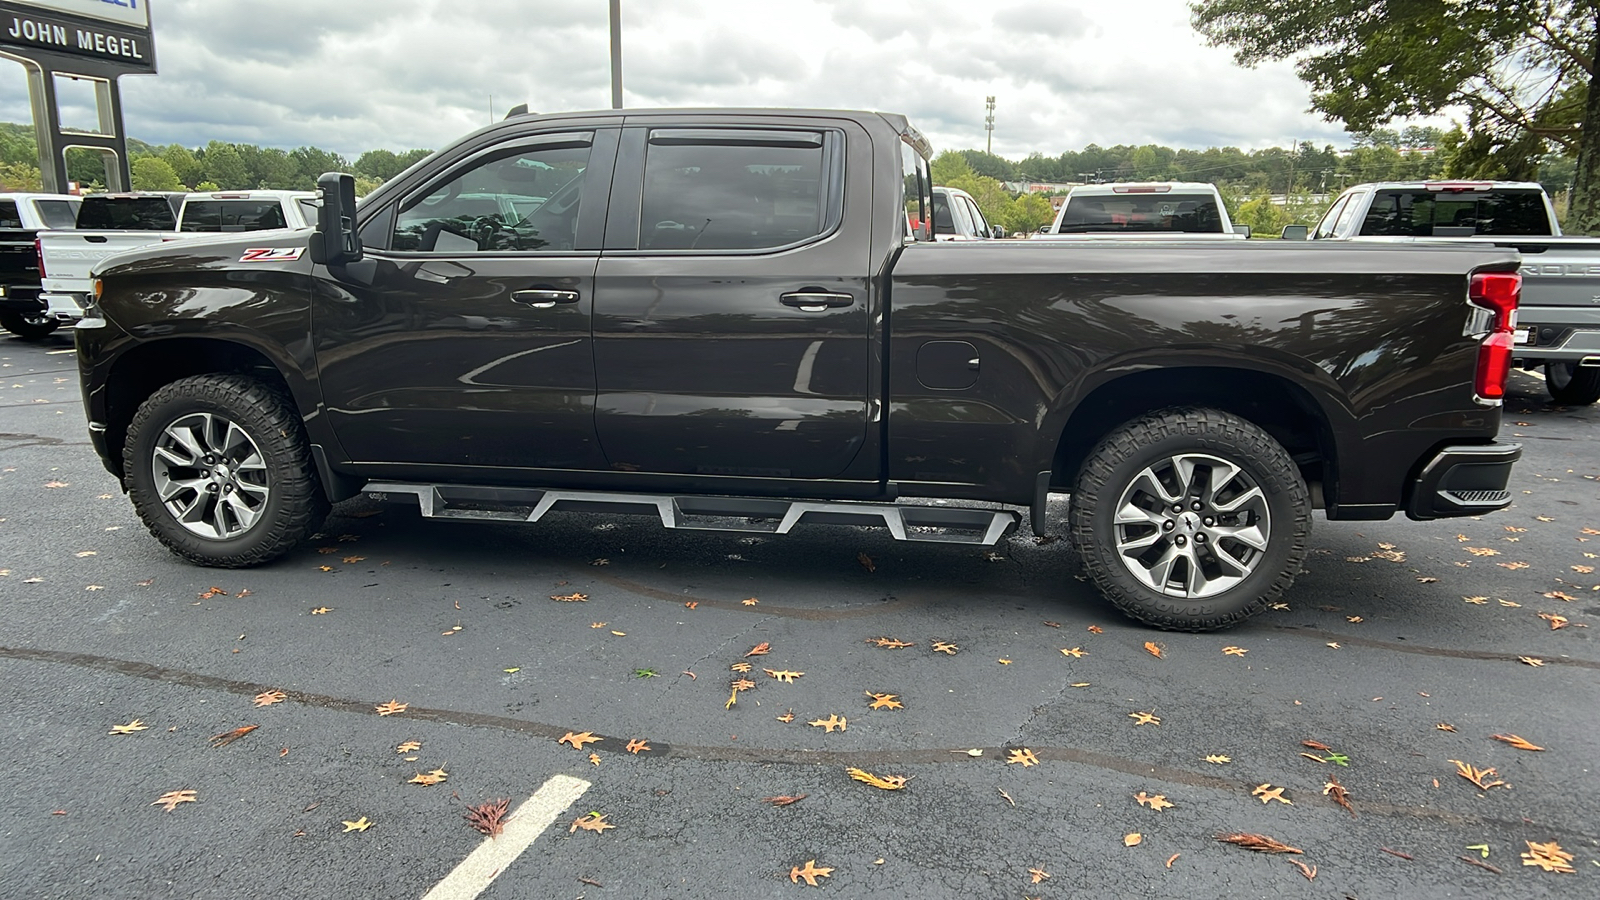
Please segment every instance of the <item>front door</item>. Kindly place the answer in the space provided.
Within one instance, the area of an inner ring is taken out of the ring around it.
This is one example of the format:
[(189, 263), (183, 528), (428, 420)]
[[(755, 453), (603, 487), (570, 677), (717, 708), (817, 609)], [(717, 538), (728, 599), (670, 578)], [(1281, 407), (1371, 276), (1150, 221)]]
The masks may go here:
[[(616, 145), (616, 129), (522, 135), (471, 154), (378, 215), (387, 223), (379, 246), (366, 252), (375, 266), (366, 280), (348, 274), (324, 280), (315, 300), (313, 330), (328, 419), (349, 459), (358, 463), (507, 468), (600, 469), (605, 463), (593, 430), (594, 370), (590, 325), (604, 198)], [(586, 249), (583, 234), (596, 236)]]
[(606, 251), (599, 265), (594, 324), (597, 382), (596, 429), (610, 467), (629, 472), (772, 478), (844, 478), (869, 441), (877, 412), (869, 401), (869, 272), (871, 216), (841, 217), (848, 183), (854, 209), (869, 210), (871, 183), (870, 148), (860, 127), (821, 119), (815, 127), (745, 125), (686, 128), (678, 121), (636, 128), (631, 117), (619, 158)]

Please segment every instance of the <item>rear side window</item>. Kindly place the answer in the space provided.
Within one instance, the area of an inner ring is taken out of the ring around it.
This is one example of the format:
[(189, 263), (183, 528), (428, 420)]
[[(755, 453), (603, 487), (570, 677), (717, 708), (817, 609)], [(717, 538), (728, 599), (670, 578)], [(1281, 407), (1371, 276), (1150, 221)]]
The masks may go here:
[(190, 200), (184, 207), (181, 232), (243, 232), (287, 228), (282, 206), (277, 200)]
[(11, 200), (0, 200), (0, 228), (13, 229), (19, 229), (23, 227), (16, 203)]
[(1542, 194), (1535, 190), (1508, 190), (1464, 192), (1418, 190), (1381, 190), (1376, 192), (1360, 231), (1361, 235), (1425, 237), (1436, 236), (1436, 228), (1462, 229), (1471, 228), (1470, 234), (1544, 236), (1551, 235), (1551, 225)]
[(1069, 197), (1059, 228), (1058, 233), (1146, 232), (1222, 233), (1221, 220), (1215, 197), (1208, 195), (1162, 193), (1158, 194), (1119, 194)]
[(641, 250), (744, 250), (782, 247), (812, 238), (825, 231), (825, 142), (823, 133), (802, 131), (742, 131), (730, 129), (657, 129), (651, 133), (646, 157), (639, 242)]
[(170, 203), (163, 197), (116, 197), (92, 196), (84, 199), (77, 218), (77, 226), (81, 229), (175, 231), (177, 226), (176, 216)]
[(41, 219), (48, 228), (55, 229), (72, 229), (76, 227), (78, 206), (78, 201), (41, 199), (34, 201), (36, 209)]
[(934, 234), (939, 235), (955, 235), (957, 231), (954, 217), (954, 213), (949, 204), (949, 196), (941, 192), (935, 192), (933, 198), (933, 212)]

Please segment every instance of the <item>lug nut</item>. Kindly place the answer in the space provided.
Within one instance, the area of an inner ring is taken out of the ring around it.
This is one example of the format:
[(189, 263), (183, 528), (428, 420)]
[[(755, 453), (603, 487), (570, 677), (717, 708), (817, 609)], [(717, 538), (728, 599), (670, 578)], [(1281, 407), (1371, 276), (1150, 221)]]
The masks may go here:
[(1170, 531), (1174, 529), (1175, 523), (1171, 520), (1167, 520), (1163, 522), (1162, 527), (1164, 531)]
[(224, 493), (231, 493), (234, 489), (232, 484), (228, 484), (224, 486)]
[(1176, 503), (1178, 504), (1174, 504), (1173, 511), (1179, 513), (1183, 512), (1184, 506), (1180, 503)]
[(1192, 510), (1197, 512), (1202, 509), (1202, 504), (1198, 501), (1194, 501), (1191, 506)]
[(1206, 541), (1206, 536), (1203, 532), (1195, 534), (1195, 539), (1197, 543), (1202, 543)]
[(214, 483), (206, 485), (207, 492), (214, 493), (217, 491), (217, 485)]
[(1185, 546), (1187, 542), (1184, 536), (1180, 535), (1175, 538), (1175, 544), (1179, 547)]
[(1203, 519), (1203, 524), (1208, 527), (1214, 526), (1215, 520), (1211, 517), (1207, 517)]

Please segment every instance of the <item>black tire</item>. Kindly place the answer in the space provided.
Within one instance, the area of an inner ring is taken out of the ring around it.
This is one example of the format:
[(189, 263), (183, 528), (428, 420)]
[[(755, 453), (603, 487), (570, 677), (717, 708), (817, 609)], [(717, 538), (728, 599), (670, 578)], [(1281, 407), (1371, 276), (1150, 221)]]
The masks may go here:
[[(139, 407), (129, 426), (123, 454), (125, 477), (136, 511), (150, 532), (173, 553), (199, 566), (243, 569), (265, 563), (284, 555), (318, 528), (330, 509), (312, 460), (302, 423), (286, 395), (254, 377), (236, 374), (208, 374), (181, 379), (161, 387)], [(263, 493), (248, 524), (233, 532), (226, 526), (239, 524), (239, 515), (222, 510), (218, 491), (211, 491), (209, 501), (196, 489), (183, 488), (168, 497), (179, 507), (191, 496), (205, 521), (184, 525), (175, 510), (160, 496), (159, 480), (170, 488), (194, 480), (233, 494), (234, 507)], [(195, 467), (171, 465), (173, 451), (183, 454), (188, 451), (174, 443), (171, 429), (186, 433), (201, 446), (245, 447), (245, 453), (223, 452), (214, 457), (223, 464), (208, 471), (205, 460), (194, 454)], [(191, 422), (226, 423), (238, 429), (210, 444)], [(195, 533), (193, 526), (210, 527), (214, 535)], [(172, 477), (175, 473), (197, 473), (194, 479)], [(238, 432), (248, 438), (248, 446), (235, 440)], [(231, 459), (230, 455), (248, 455), (249, 460)]]
[(1552, 398), (1561, 405), (1576, 406), (1591, 405), (1600, 399), (1600, 366), (1583, 367), (1571, 362), (1547, 361), (1545, 365), (1545, 381)]
[[(1069, 517), (1072, 539), (1089, 575), (1109, 600), (1130, 617), (1162, 629), (1199, 632), (1221, 629), (1237, 624), (1277, 600), (1291, 586), (1306, 554), (1311, 521), (1309, 494), (1296, 465), (1281, 445), (1262, 429), (1231, 414), (1207, 408), (1177, 408), (1150, 413), (1116, 428), (1091, 451), (1077, 476)], [(1194, 493), (1182, 487), (1180, 458), (1196, 484), (1204, 471), (1207, 486)], [(1130, 549), (1154, 540), (1131, 557), (1118, 551), (1120, 537)], [(1180, 513), (1167, 500), (1151, 504), (1163, 495), (1181, 499), (1186, 509)], [(1160, 560), (1185, 552), (1189, 556), (1160, 568)], [(1222, 562), (1225, 554), (1236, 573), (1230, 576)], [(1216, 477), (1227, 476), (1214, 497)], [(1183, 593), (1176, 593), (1175, 579), (1182, 579)], [(1190, 592), (1198, 576), (1202, 589)], [(1238, 471), (1214, 464), (1217, 459)], [(1240, 539), (1265, 544), (1258, 548)]]
[(32, 341), (41, 339), (55, 331), (59, 325), (59, 321), (43, 316), (29, 316), (19, 313), (0, 313), (0, 327), (24, 340)]

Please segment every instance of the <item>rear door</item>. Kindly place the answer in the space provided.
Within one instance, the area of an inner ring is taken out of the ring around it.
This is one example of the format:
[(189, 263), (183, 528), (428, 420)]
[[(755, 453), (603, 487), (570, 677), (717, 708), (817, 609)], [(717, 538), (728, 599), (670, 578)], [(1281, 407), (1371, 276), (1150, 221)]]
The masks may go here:
[(875, 411), (869, 407), (869, 282), (872, 187), (871, 147), (865, 130), (848, 120), (732, 117), (687, 121), (681, 117), (628, 117), (607, 225), (607, 248), (597, 272), (593, 343), (598, 384), (595, 426), (610, 467), (627, 472), (778, 478), (844, 478), (866, 443)]

